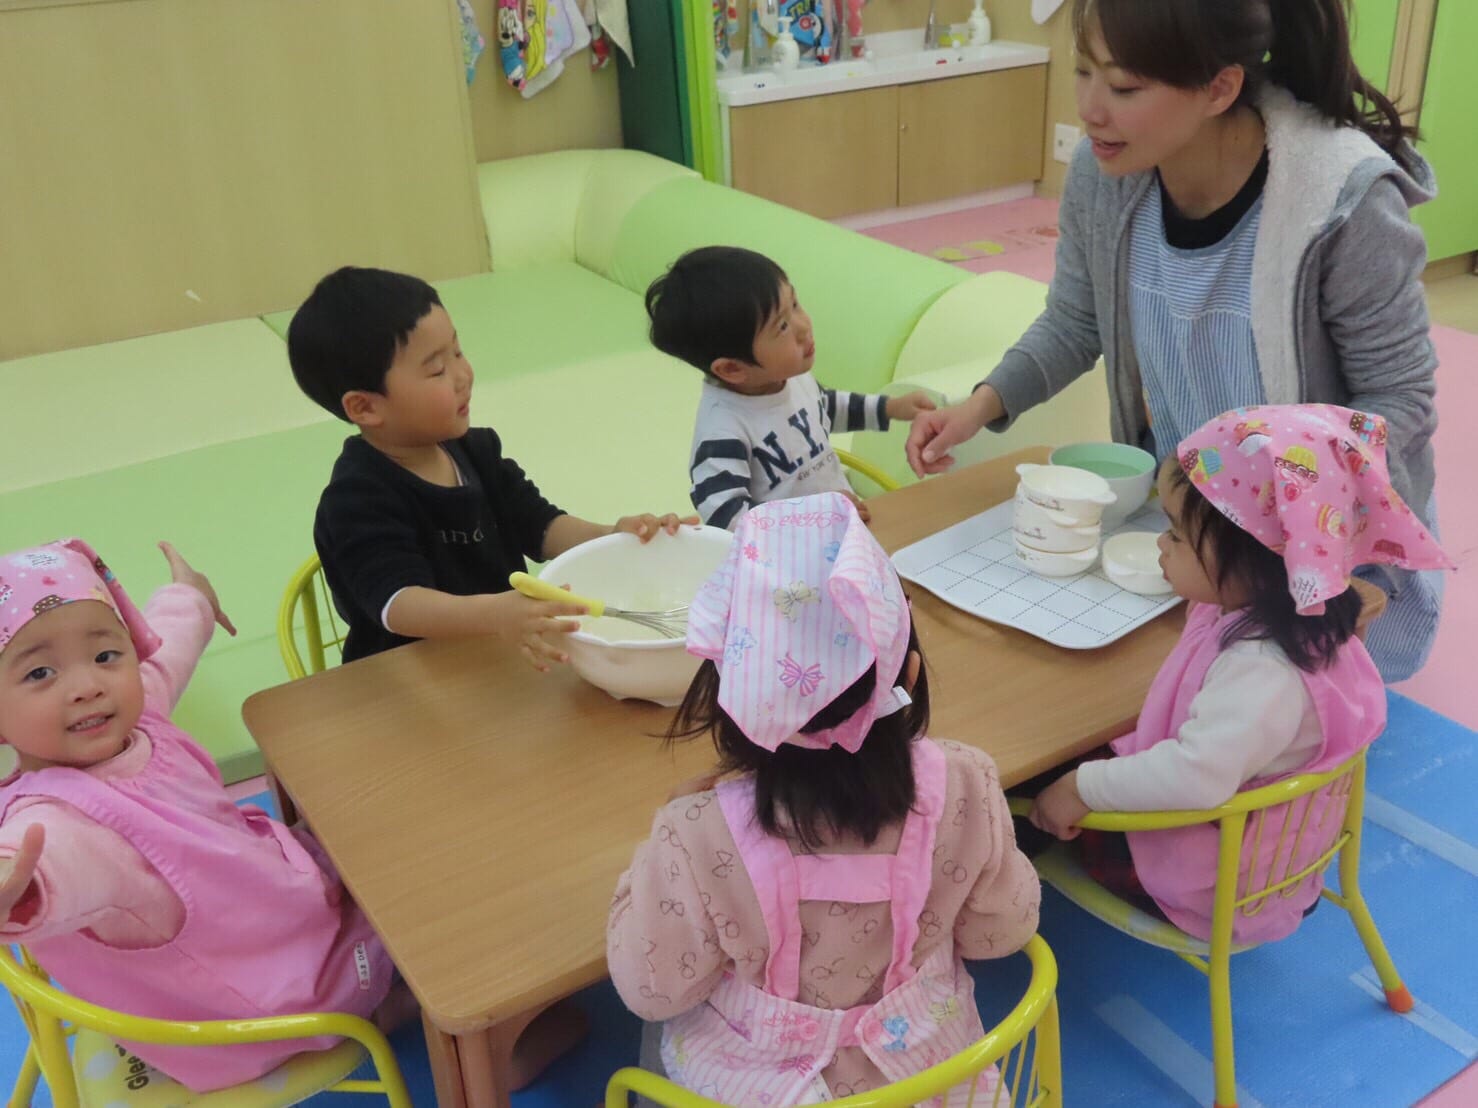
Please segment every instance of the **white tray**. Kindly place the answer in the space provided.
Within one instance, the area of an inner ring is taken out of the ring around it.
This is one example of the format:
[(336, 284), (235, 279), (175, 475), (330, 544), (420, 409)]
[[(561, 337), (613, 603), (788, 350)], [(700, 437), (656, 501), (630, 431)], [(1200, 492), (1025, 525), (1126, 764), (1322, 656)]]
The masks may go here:
[[(949, 604), (978, 617), (1022, 630), (1056, 645), (1073, 649), (1092, 649), (1108, 645), (1182, 601), (1173, 593), (1160, 597), (1145, 597), (1123, 589), (1103, 576), (1100, 561), (1089, 571), (1066, 577), (1043, 577), (1026, 570), (1015, 556), (1012, 540), (1012, 501), (1007, 501), (900, 550), (892, 558), (901, 577), (920, 585)], [(1168, 520), (1153, 502), (1114, 529), (1104, 532), (1104, 539), (1124, 531), (1163, 531)]]

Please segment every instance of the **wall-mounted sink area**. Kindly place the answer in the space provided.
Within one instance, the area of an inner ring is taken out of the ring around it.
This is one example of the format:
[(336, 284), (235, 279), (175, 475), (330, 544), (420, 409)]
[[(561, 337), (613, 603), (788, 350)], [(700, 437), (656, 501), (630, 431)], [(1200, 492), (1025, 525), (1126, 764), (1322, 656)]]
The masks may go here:
[(1002, 41), (976, 46), (961, 46), (927, 50), (922, 47), (923, 31), (918, 29), (868, 35), (869, 56), (837, 60), (825, 66), (805, 63), (791, 72), (760, 70), (718, 75), (717, 82), (719, 104), (735, 107), (872, 88), (886, 85), (911, 83), (1046, 63), (1049, 55), (1045, 47)]

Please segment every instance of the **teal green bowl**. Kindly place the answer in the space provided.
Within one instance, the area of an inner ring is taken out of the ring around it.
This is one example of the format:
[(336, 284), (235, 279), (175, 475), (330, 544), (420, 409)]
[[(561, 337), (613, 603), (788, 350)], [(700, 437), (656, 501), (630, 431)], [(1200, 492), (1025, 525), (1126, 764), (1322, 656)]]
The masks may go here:
[(1086, 470), (1104, 478), (1118, 497), (1116, 502), (1105, 509), (1101, 523), (1105, 531), (1118, 526), (1145, 504), (1154, 486), (1156, 463), (1154, 457), (1146, 451), (1125, 444), (1104, 442), (1071, 444), (1054, 449), (1049, 458), (1050, 464), (1069, 466)]

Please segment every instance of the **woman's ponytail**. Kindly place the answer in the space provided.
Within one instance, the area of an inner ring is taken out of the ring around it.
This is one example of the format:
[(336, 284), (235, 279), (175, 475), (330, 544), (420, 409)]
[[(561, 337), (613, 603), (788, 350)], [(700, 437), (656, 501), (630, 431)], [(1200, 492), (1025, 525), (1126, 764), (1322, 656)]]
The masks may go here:
[(1290, 91), (1296, 98), (1317, 108), (1326, 117), (1361, 130), (1400, 161), (1404, 157), (1402, 141), (1416, 138), (1416, 130), (1405, 123), (1393, 102), (1360, 74), (1352, 56), (1347, 0), (1266, 0), (1272, 17), (1273, 38), (1265, 68), (1266, 78)]

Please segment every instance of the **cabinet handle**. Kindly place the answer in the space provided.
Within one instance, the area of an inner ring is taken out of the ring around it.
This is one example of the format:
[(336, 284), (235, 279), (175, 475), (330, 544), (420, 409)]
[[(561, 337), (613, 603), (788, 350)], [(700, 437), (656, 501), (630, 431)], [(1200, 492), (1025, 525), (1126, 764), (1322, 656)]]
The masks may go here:
[(907, 132), (907, 122), (900, 124), (900, 132)]

